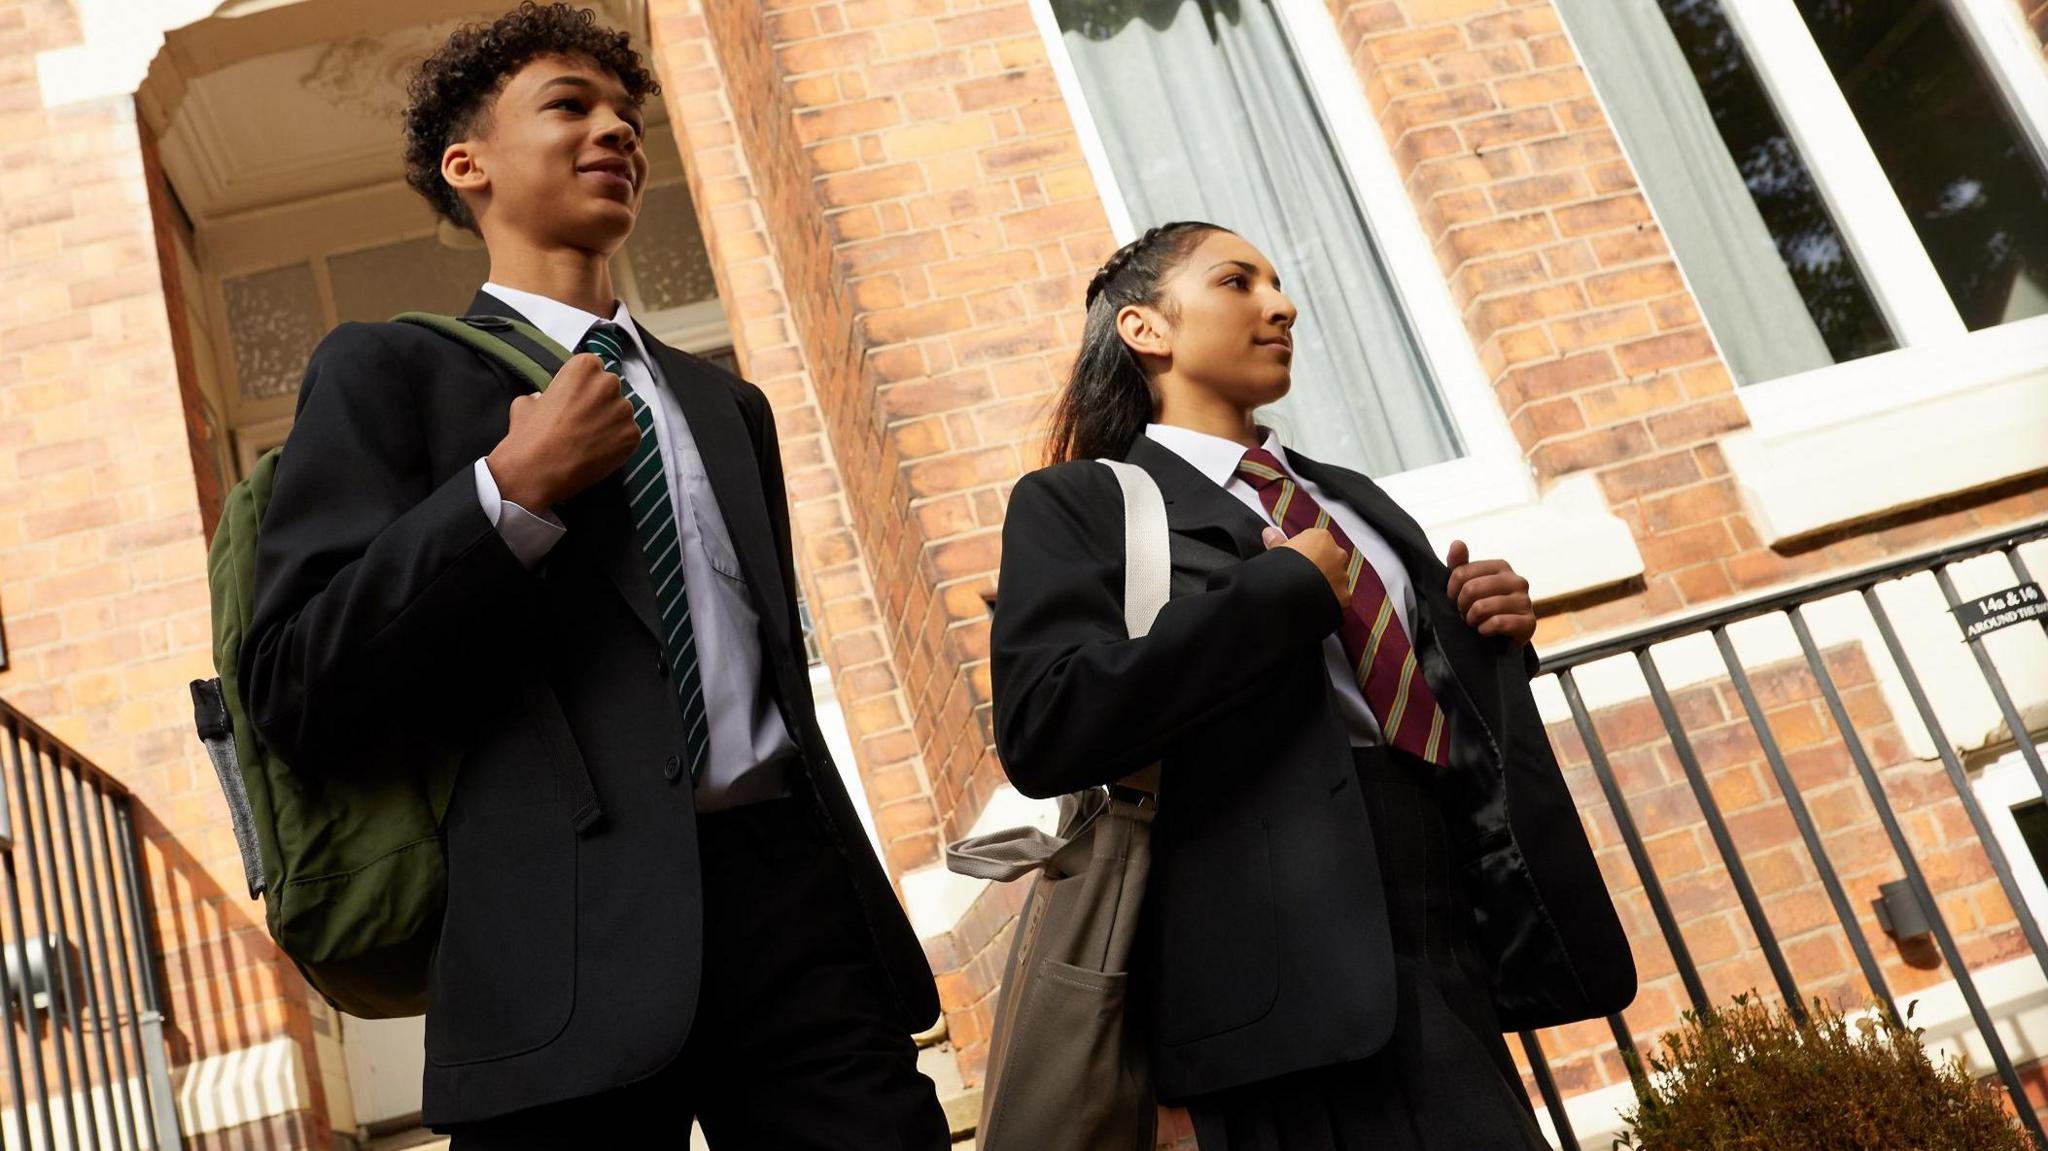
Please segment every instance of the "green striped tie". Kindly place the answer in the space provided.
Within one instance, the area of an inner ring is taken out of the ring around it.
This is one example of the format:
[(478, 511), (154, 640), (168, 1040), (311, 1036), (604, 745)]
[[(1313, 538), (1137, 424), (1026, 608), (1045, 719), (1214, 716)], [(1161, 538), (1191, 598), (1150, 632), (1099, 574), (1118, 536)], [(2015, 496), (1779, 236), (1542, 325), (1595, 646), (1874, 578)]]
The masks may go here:
[(580, 350), (598, 355), (607, 370), (621, 377), (621, 388), (641, 432), (641, 442), (625, 466), (625, 487), (638, 543), (647, 562), (682, 713), (691, 783), (698, 783), (709, 756), (708, 718), (685, 584), (679, 529), (650, 408), (624, 379), (623, 364), (630, 337), (616, 324), (599, 321), (586, 333)]

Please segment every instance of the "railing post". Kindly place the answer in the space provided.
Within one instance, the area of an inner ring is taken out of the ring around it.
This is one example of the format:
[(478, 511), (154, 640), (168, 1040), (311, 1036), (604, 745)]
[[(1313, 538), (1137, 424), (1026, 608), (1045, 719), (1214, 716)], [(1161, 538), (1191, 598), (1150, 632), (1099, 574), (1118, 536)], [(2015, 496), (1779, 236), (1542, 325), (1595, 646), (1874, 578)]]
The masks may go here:
[(1894, 1024), (1902, 1023), (1896, 1003), (1857, 918), (1798, 785), (1791, 774), (1748, 677), (1725, 627), (1714, 627), (1712, 633), (1734, 687), (1775, 778), (1869, 988)]
[(182, 1144), (176, 1101), (167, 1062), (163, 1018), (157, 1010), (150, 1008), (140, 1013), (140, 1024), (148, 1105), (147, 1109), (153, 1122), (151, 1146), (159, 1151), (178, 1151)]
[(1531, 1070), (1561, 1146), (1566, 1151), (1574, 1151), (1578, 1144), (1539, 1037), (1533, 1031), (1523, 1030), (1518, 1035), (1530, 1061)]
[(1788, 1010), (1803, 1023), (1806, 1016), (1804, 1003), (1785, 957), (1725, 821), (1648, 646), (1637, 650), (1637, 661), (1674, 751), (1744, 912)]
[(114, 826), (120, 841), (120, 862), (125, 876), (136, 938), (133, 952), (139, 972), (140, 994), (132, 999), (142, 1031), (142, 1048), (148, 1073), (148, 1108), (159, 1151), (172, 1151), (181, 1145), (178, 1115), (165, 1056), (162, 1017), (159, 1010), (157, 975), (152, 961), (146, 889), (140, 878), (139, 848), (126, 802), (114, 807)]
[[(40, 1044), (36, 1038), (35, 1015), (24, 983), (21, 996), (21, 1011), (26, 1033), (26, 1055), (39, 1114), (44, 1147), (54, 1149), (57, 1145), (53, 1122), (50, 1090)], [(4, 870), (6, 907), (12, 934), (13, 952), (23, 981), (29, 976), (29, 955), (14, 840), (11, 836)], [(21, 724), (17, 717), (10, 713), (5, 716), (12, 755), (13, 775), (18, 786), (25, 777), (22, 753)], [(29, 886), (35, 885), (33, 829), (31, 824), (28, 829), (31, 842), (26, 853)], [(52, 1034), (52, 1043), (61, 1061), (62, 1051), (61, 1042)], [(5, 789), (5, 780), (0, 778), (0, 791)], [(22, 810), (25, 819), (28, 811), (24, 802)]]

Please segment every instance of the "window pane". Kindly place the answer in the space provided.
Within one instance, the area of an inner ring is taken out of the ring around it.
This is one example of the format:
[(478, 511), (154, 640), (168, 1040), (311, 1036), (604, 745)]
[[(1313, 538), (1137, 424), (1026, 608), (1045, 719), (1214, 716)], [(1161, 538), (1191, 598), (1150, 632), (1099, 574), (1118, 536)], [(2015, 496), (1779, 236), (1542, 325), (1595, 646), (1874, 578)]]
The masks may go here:
[(2048, 805), (2037, 799), (2012, 806), (2011, 811), (2037, 869), (2044, 878), (2048, 878)]
[(1835, 362), (1845, 361), (1897, 347), (1805, 163), (1769, 99), (1754, 68), (1717, 0), (1658, 0), (1712, 113), (1714, 123), (1773, 239), (1779, 253)]
[(697, 353), (698, 358), (710, 363), (735, 376), (742, 375), (736, 360), (733, 346), (728, 345), (719, 348)]
[(2040, 162), (1942, 0), (1797, 0), (1797, 5), (1967, 326), (1977, 329), (2048, 312), (2048, 183)]
[(1558, 0), (1581, 56), (1676, 257), (1738, 384), (1758, 383), (1891, 349), (1896, 346), (1857, 265), (1732, 25), (1716, 0)]
[(625, 247), (639, 295), (636, 307), (663, 311), (716, 297), (716, 285), (686, 184), (676, 183), (647, 189), (637, 223)]
[(222, 287), (241, 398), (249, 402), (290, 394), (297, 389), (312, 351), (327, 329), (311, 264), (303, 263), (223, 280)]
[(433, 235), (330, 257), (327, 265), (335, 308), (340, 321), (382, 322), (403, 311), (416, 310), (458, 315), (467, 312), (476, 292), (489, 275), (489, 257), (481, 247), (460, 249), (446, 247)]
[(1297, 307), (1292, 394), (1274, 409), (1290, 442), (1314, 457), (1386, 475), (1460, 455), (1455, 434), (1283, 27), (1269, 0), (1052, 0), (1052, 7), (1126, 206), (1139, 229), (1179, 219), (1205, 219), (1243, 234), (1272, 260)]

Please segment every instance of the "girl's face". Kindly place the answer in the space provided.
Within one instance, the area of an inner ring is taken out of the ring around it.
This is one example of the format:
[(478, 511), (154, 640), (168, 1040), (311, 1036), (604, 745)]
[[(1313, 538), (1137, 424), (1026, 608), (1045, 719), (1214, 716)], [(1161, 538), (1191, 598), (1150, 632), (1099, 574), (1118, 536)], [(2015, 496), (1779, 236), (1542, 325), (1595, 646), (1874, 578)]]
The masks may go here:
[(1281, 289), (1277, 273), (1259, 250), (1239, 235), (1219, 230), (1205, 236), (1164, 282), (1160, 309), (1133, 309), (1143, 322), (1120, 324), (1126, 339), (1139, 353), (1164, 360), (1168, 370), (1182, 381), (1247, 412), (1285, 397), (1291, 384), (1292, 327), (1298, 312)]

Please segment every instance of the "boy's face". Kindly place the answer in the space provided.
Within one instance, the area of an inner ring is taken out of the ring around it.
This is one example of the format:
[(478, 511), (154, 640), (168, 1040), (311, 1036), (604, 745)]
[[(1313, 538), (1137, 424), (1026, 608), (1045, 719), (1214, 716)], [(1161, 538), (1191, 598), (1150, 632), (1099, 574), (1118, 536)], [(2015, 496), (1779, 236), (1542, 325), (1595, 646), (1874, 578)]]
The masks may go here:
[(528, 62), (506, 81), (478, 138), (452, 144), (443, 158), (443, 175), (468, 198), (473, 213), (488, 233), (511, 233), (548, 247), (562, 244), (609, 254), (623, 244), (636, 219), (650, 166), (641, 141), (642, 117), (616, 76), (583, 57), (543, 56)]

